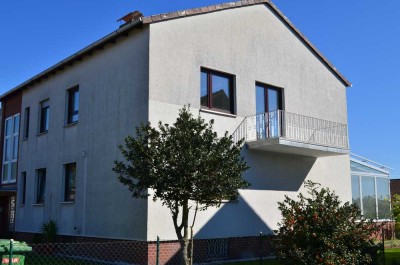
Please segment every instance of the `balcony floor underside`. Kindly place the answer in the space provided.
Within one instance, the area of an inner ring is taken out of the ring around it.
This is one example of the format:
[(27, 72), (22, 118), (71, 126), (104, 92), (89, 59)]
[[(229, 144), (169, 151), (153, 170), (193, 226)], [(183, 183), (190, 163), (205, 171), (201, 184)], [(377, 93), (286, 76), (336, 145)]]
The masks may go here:
[(262, 139), (254, 141), (250, 141), (246, 142), (249, 149), (270, 152), (283, 153), (288, 154), (305, 156), (312, 157), (324, 157), (342, 155), (349, 155), (349, 149), (337, 147), (328, 146), (324, 146), (316, 144), (310, 143), (300, 142), (280, 137), (276, 137), (278, 138)]

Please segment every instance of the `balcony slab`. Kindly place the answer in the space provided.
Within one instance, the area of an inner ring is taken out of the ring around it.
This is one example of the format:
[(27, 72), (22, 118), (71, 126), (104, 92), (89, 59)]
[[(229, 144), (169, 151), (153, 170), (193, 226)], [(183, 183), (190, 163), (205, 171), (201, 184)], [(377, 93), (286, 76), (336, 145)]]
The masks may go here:
[(246, 144), (250, 150), (256, 150), (270, 152), (283, 153), (288, 154), (305, 156), (318, 158), (319, 157), (323, 157), (343, 155), (347, 155), (350, 153), (349, 150), (350, 149), (337, 147), (318, 145), (319, 144), (300, 142), (280, 137), (276, 137), (278, 138), (261, 139), (253, 141), (247, 141)]

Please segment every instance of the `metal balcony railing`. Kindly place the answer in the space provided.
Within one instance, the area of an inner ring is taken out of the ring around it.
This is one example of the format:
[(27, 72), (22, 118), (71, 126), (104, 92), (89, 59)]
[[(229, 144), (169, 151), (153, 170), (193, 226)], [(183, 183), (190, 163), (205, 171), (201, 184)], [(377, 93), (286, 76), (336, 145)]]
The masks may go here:
[(242, 139), (243, 139), (247, 142), (281, 137), (290, 140), (307, 143), (325, 146), (348, 149), (348, 130), (346, 124), (330, 121), (292, 113), (281, 110), (271, 112), (258, 114), (246, 117), (234, 132), (233, 137), (234, 141), (237, 142)]

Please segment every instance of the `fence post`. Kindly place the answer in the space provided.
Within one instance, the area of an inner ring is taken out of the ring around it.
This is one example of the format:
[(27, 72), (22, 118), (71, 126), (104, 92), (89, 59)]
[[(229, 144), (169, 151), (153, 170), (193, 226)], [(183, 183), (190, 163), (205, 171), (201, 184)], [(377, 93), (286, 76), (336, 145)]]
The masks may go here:
[(9, 259), (9, 265), (12, 265), (12, 258), (13, 244), (13, 239), (10, 239), (10, 244)]
[(160, 245), (159, 236), (157, 236), (156, 251), (156, 265), (159, 265), (159, 257)]
[(262, 235), (263, 237), (262, 230), (259, 235), (259, 241), (260, 245), (259, 246), (259, 264), (262, 265)]
[(383, 264), (386, 264), (385, 259), (385, 229), (386, 228), (382, 227), (382, 250), (383, 260)]

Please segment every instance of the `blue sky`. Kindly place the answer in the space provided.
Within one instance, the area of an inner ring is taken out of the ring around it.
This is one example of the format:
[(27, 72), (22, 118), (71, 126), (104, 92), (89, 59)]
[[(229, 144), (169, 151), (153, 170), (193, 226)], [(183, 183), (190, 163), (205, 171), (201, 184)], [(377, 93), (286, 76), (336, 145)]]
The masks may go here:
[[(400, 1), (396, 0), (375, 1), (371, 0), (356, 1), (342, 0), (305, 0), (301, 1), (275, 0), (274, 2), (285, 14), (311, 41), (353, 84), (353, 88), (347, 88), (350, 141), (352, 152), (398, 169), (392, 173), (394, 177), (400, 178), (400, 9)], [(29, 0), (1, 0), (0, 5), (0, 88), (1, 94), (107, 34), (117, 29), (119, 25), (116, 20), (131, 11), (138, 10), (148, 15), (225, 2), (222, 0), (176, 0), (172, 1), (160, 0), (94, 0), (82, 1), (60, 0), (56, 1), (44, 0), (33, 1)]]

